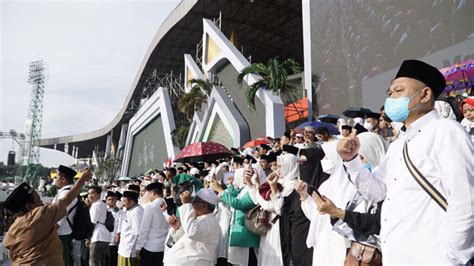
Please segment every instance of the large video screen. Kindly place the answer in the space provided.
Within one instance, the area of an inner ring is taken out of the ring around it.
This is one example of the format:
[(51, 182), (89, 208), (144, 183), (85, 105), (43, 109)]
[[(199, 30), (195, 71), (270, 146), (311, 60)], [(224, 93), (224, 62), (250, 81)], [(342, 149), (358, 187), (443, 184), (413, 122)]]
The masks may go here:
[(154, 119), (146, 126), (136, 134), (134, 135), (133, 140), (128, 175), (131, 177), (143, 173), (152, 168), (154, 169), (158, 168), (161, 169), (164, 161), (167, 159), (167, 153), (165, 141), (161, 115)]
[(316, 93), (316, 101), (319, 114), (333, 113), (340, 114), (348, 107), (366, 106), (377, 112), (383, 104), (385, 93), (401, 62), (405, 59), (421, 59), (440, 68), (474, 58), (474, 1), (428, 0), (407, 1), (383, 0), (337, 0), (333, 1), (321, 0), (310, 0), (311, 64), (312, 83)]

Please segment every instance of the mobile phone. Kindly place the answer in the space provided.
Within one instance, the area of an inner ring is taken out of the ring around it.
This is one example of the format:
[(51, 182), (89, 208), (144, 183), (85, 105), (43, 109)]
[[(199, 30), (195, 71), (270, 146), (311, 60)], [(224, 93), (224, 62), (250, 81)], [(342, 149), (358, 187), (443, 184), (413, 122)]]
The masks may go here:
[(308, 195), (312, 196), (313, 192), (315, 192), (320, 198), (324, 200), (322, 197), (322, 196), (315, 186), (311, 185), (308, 185), (307, 191), (308, 193)]

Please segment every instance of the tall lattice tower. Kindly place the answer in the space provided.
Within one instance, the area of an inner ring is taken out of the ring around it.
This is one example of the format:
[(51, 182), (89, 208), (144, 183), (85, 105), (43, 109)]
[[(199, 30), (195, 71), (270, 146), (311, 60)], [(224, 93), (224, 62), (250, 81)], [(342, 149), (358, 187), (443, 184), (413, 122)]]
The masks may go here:
[(23, 177), (26, 178), (33, 178), (35, 174), (34, 171), (34, 165), (39, 163), (40, 156), (38, 142), (41, 137), (43, 107), (44, 87), (46, 79), (45, 72), (45, 62), (42, 60), (38, 60), (30, 63), (29, 68), (29, 76), (28, 83), (32, 85), (32, 90), (29, 113), (25, 124), (26, 146), (25, 144), (26, 151), (24, 163), (28, 167)]

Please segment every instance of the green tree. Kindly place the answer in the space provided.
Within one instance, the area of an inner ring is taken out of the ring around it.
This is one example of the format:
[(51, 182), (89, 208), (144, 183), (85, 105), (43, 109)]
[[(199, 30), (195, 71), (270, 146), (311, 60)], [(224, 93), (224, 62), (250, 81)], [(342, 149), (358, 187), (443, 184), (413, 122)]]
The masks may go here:
[(207, 103), (208, 97), (210, 95), (212, 88), (212, 84), (207, 80), (193, 79), (189, 81), (192, 85), (191, 90), (179, 100), (178, 105), (179, 111), (185, 114), (188, 121), (191, 121), (193, 117), (195, 111), (202, 111), (202, 104)]
[(98, 159), (98, 166), (96, 170), (95, 168), (95, 174), (100, 181), (102, 182), (106, 180), (106, 179), (110, 179), (114, 180), (118, 174), (122, 164), (122, 160), (111, 157), (104, 158), (103, 154), (99, 154)]
[(186, 140), (189, 130), (189, 124), (185, 124), (176, 128), (171, 132), (172, 138), (172, 140), (175, 146), (177, 146), (181, 149), (186, 146)]
[(260, 75), (262, 79), (251, 85), (245, 93), (245, 98), (250, 110), (255, 111), (255, 99), (258, 89), (262, 88), (270, 91), (278, 95), (286, 101), (293, 102), (296, 100), (297, 93), (297, 89), (294, 85), (287, 83), (288, 76), (301, 72), (302, 69), (298, 63), (292, 58), (282, 61), (277, 57), (268, 60), (267, 64), (261, 63), (255, 63), (243, 69), (236, 79), (238, 85), (242, 86), (243, 78), (249, 74), (255, 74)]

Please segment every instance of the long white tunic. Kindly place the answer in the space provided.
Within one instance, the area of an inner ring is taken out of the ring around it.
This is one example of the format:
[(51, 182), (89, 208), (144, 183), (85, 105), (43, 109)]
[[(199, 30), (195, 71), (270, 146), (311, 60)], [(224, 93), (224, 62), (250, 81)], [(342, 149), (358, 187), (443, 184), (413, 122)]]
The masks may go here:
[[(383, 264), (444, 264), (453, 265), (467, 262), (474, 254), (474, 153), (471, 141), (465, 130), (455, 121), (439, 118), (436, 111), (432, 111), (416, 121), (390, 145), (384, 161), (371, 174), (364, 168), (358, 156), (353, 160), (344, 163), (355, 182), (357, 189), (368, 199), (376, 202), (384, 199), (381, 216), (381, 233)], [(419, 170), (447, 199), (449, 206), (445, 213), (415, 180), (406, 167), (402, 152), (405, 140), (408, 144), (409, 156)]]
[(220, 233), (219, 236), (219, 245), (217, 249), (216, 259), (219, 258), (228, 258), (228, 251), (227, 251), (229, 243), (229, 239), (228, 235), (232, 213), (229, 207), (224, 205), (222, 202), (218, 202), (218, 204), (214, 212), (214, 214), (219, 224)]
[[(271, 228), (265, 235), (261, 236), (258, 255), (257, 260), (259, 266), (264, 266), (269, 265), (276, 266), (283, 265), (282, 253), (281, 249), (280, 228), (280, 220), (278, 219), (272, 226)], [(252, 187), (248, 187), (249, 195), (254, 203), (259, 205), (266, 211), (270, 212), (270, 220), (273, 220), (276, 216), (281, 214), (281, 209), (283, 205), (283, 197), (280, 192), (275, 196), (271, 196), (271, 200), (267, 201), (261, 197), (257, 188), (254, 186)]]
[(162, 210), (160, 209), (160, 205), (164, 203), (164, 198), (158, 198), (145, 205), (142, 221), (140, 225), (138, 238), (136, 248), (136, 250), (140, 250), (143, 248), (151, 252), (163, 252), (165, 248), (165, 242), (169, 227)]
[(174, 246), (165, 252), (164, 265), (178, 265), (182, 266), (195, 265), (213, 265), (216, 256), (216, 252), (219, 242), (219, 238), (220, 230), (218, 222), (213, 213), (202, 215), (196, 218), (194, 210), (190, 203), (186, 203), (179, 207), (181, 226), (179, 230), (175, 232), (173, 228), (171, 235), (175, 241)]
[[(329, 215), (319, 213), (316, 203), (312, 197), (308, 196), (307, 200), (301, 201), (301, 207), (305, 215), (310, 221), (310, 227), (306, 241), (308, 247), (314, 247), (313, 258), (313, 265), (343, 265), (346, 255), (347, 244), (345, 238), (332, 229), (332, 227)], [(333, 201), (335, 205), (341, 208), (345, 207), (355, 193), (355, 189), (349, 181), (341, 163), (337, 163), (333, 168), (333, 173), (330, 178), (323, 183), (318, 190), (321, 194), (326, 196)]]
[(121, 221), (120, 240), (118, 250), (118, 254), (123, 257), (128, 258), (135, 257), (137, 256), (136, 251), (137, 237), (138, 239), (140, 225), (143, 217), (144, 210), (142, 206), (136, 204), (136, 206), (126, 211), (125, 218)]

